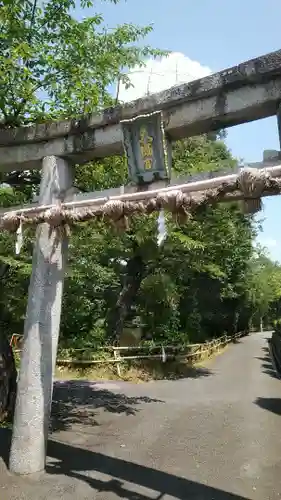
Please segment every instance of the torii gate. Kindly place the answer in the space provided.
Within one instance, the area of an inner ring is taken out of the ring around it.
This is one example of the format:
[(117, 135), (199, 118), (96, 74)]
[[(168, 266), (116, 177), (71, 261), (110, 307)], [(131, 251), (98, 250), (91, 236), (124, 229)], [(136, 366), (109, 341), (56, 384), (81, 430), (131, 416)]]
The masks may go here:
[[(10, 470), (21, 475), (44, 471), (53, 380), (59, 332), (64, 271), (67, 255), (68, 223), (104, 216), (123, 227), (132, 213), (150, 213), (154, 210), (169, 209), (178, 217), (188, 216), (204, 204), (244, 198), (247, 211), (258, 210), (261, 196), (281, 193), (281, 160), (278, 152), (256, 167), (265, 167), (266, 171), (246, 170), (226, 176), (185, 183), (169, 182), (170, 141), (276, 115), (278, 119), (279, 137), (281, 132), (280, 118), (281, 88), (281, 51), (277, 51), (190, 83), (181, 85), (118, 107), (105, 110), (101, 115), (93, 115), (77, 120), (69, 120), (0, 131), (0, 164), (3, 171), (42, 169), (39, 203), (3, 214), (0, 220), (1, 228), (17, 232), (18, 248), (22, 235), (22, 226), (29, 223), (38, 224), (34, 249), (25, 323), (22, 359), (19, 377), (10, 460)], [(73, 165), (108, 156), (124, 154), (124, 144), (127, 153), (130, 176), (134, 186), (85, 195), (75, 193), (72, 186)]]

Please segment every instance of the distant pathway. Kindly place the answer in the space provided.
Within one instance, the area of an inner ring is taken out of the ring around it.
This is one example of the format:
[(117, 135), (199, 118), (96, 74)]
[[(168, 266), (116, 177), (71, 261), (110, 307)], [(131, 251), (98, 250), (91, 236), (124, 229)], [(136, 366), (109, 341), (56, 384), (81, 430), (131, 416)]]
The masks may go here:
[(90, 384), (73, 383), (69, 387), (69, 392), (59, 387), (54, 396), (64, 396), (64, 400), (54, 404), (55, 419), (54, 432), (49, 443), (48, 474), (41, 479), (40, 485), (9, 477), (4, 470), (0, 471), (0, 500), (78, 499), (83, 500), (123, 499), (134, 500), (160, 499), (203, 500), (281, 500), (281, 382), (275, 378), (268, 358), (266, 334), (255, 334), (240, 340), (236, 345), (229, 346), (225, 353), (208, 362), (202, 370), (194, 371), (194, 378), (171, 381), (161, 381), (138, 385), (118, 382)]

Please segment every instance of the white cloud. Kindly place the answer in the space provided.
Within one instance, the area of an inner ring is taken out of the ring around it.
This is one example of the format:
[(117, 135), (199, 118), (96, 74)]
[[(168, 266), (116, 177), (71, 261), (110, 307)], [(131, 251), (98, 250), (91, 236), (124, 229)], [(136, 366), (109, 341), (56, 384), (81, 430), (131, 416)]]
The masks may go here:
[(208, 75), (212, 72), (209, 67), (201, 65), (198, 61), (191, 60), (190, 58), (179, 52), (174, 52), (165, 57), (157, 59), (149, 59), (144, 67), (136, 67), (128, 73), (132, 84), (127, 90), (123, 84), (120, 85), (119, 94), (119, 100), (126, 102), (142, 97), (145, 95), (161, 91), (182, 83), (186, 83)]

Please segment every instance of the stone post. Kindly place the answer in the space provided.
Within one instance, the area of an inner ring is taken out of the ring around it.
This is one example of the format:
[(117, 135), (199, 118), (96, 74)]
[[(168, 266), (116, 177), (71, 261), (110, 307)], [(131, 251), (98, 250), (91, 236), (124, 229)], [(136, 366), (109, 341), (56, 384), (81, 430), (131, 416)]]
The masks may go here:
[[(27, 311), (24, 328), (24, 337), (17, 393), (10, 458), (10, 471), (19, 474), (32, 474), (45, 470), (46, 452), (52, 396), (53, 380), (56, 358), (60, 324), (64, 271), (67, 258), (67, 238), (64, 231), (56, 230), (51, 231), (49, 224), (45, 223), (37, 227), (32, 264), (32, 273), (29, 287)], [(72, 184), (72, 170), (63, 159), (51, 156), (43, 159), (42, 174), (39, 200), (39, 204), (49, 204), (64, 200)]]

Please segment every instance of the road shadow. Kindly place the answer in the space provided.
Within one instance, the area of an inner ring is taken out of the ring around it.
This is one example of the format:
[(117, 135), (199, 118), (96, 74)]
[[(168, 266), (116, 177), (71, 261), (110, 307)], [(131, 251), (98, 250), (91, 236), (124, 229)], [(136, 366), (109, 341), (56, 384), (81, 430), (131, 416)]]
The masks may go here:
[(0, 428), (0, 456), (8, 468), (9, 454), (11, 442), (11, 429), (5, 428)]
[(234, 344), (241, 344), (242, 342), (243, 341), (239, 338), (236, 338), (232, 339), (231, 343)]
[(164, 403), (164, 401), (150, 398), (145, 396), (139, 397), (130, 397), (122, 393), (114, 392), (102, 387), (101, 383), (97, 383), (86, 381), (59, 381), (54, 384), (50, 430), (54, 432), (60, 430), (65, 430), (70, 429), (75, 424), (91, 426), (99, 425), (97, 418), (97, 411), (102, 408), (104, 411), (116, 414), (134, 415), (141, 409), (136, 407), (141, 404), (158, 403)]
[[(50, 440), (48, 448), (48, 456), (55, 461), (49, 463), (46, 471), (50, 474), (62, 474), (86, 482), (89, 486), (93, 488), (93, 499), (99, 491), (114, 493), (119, 497), (131, 500), (147, 500), (152, 497), (136, 491), (139, 487), (153, 490), (156, 500), (164, 499), (165, 495), (182, 500), (190, 499), (195, 500), (246, 500), (246, 498), (214, 488), (209, 486), (148, 467), (99, 453), (74, 447), (66, 444)], [(96, 477), (98, 473), (109, 475), (109, 480), (98, 479), (97, 477), (91, 478), (88, 472), (85, 476), (82, 471), (94, 471)], [(124, 482), (130, 483), (129, 490)]]
[(263, 373), (270, 375), (273, 378), (278, 379), (278, 378), (274, 369), (271, 358), (270, 356), (268, 347), (264, 347), (262, 348), (263, 352), (263, 354), (264, 355), (255, 357), (255, 359), (257, 359), (261, 361), (261, 366)]
[(175, 359), (169, 359), (164, 363), (160, 360), (142, 360), (138, 362), (134, 362), (134, 367), (138, 369), (138, 373), (141, 379), (143, 374), (144, 381), (151, 379), (156, 380), (177, 380), (187, 378), (197, 379), (198, 378), (210, 376), (213, 373), (209, 369), (192, 364), (200, 361), (200, 357), (198, 353), (198, 358), (194, 357), (193, 362), (190, 362), (186, 359), (179, 360)]
[(156, 376), (155, 373), (156, 367), (153, 368), (154, 372), (154, 378), (157, 380), (161, 379), (172, 380), (177, 380), (187, 378), (195, 379), (205, 377), (212, 375), (212, 371), (206, 368), (192, 365), (185, 362), (170, 362), (165, 369), (162, 362), (158, 369)]
[[(76, 447), (49, 439), (48, 446), (48, 464), (46, 469), (47, 475), (61, 475), (84, 482), (93, 489), (93, 498), (100, 492), (111, 493), (128, 500), (150, 500), (152, 496), (136, 490), (143, 488), (153, 491), (155, 500), (161, 500), (168, 496), (181, 500), (191, 499), (196, 500), (247, 500), (247, 498), (194, 481), (165, 472), (110, 456)], [(10, 447), (11, 431), (7, 429), (0, 429), (0, 453), (6, 464), (8, 463), (8, 456)], [(101, 479), (97, 477), (98, 473), (108, 475), (109, 479)], [(35, 480), (34, 484), (37, 492), (39, 486)], [(95, 477), (89, 477), (92, 471)]]
[(259, 406), (261, 408), (271, 412), (277, 415), (281, 415), (281, 398), (269, 398), (259, 397), (255, 400), (255, 404)]

